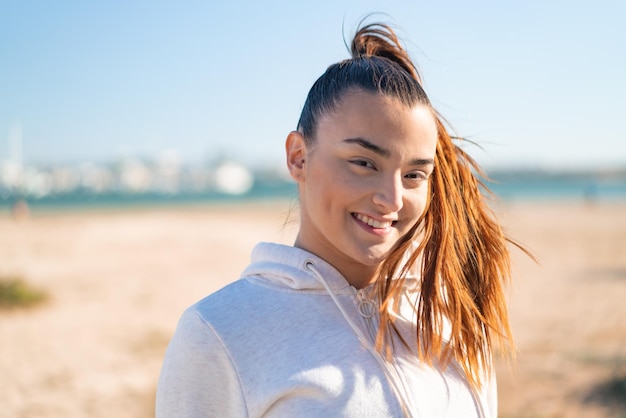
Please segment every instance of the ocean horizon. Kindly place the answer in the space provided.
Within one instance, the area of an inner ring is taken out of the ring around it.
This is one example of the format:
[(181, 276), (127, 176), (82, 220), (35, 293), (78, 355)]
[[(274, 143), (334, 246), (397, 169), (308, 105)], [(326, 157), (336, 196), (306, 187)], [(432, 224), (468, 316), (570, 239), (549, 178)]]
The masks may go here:
[[(32, 210), (45, 210), (117, 208), (175, 206), (245, 202), (282, 199), (297, 199), (297, 188), (293, 182), (283, 179), (257, 179), (247, 191), (236, 194), (215, 190), (206, 190), (197, 192), (189, 191), (174, 193), (151, 191), (140, 193), (118, 192), (95, 193), (87, 190), (81, 190), (38, 197), (28, 196), (0, 195), (0, 211), (10, 211), (18, 201), (25, 202)], [(490, 173), (489, 178), (485, 183), (496, 199), (503, 202), (520, 201), (601, 202), (610, 201), (626, 201), (626, 173), (565, 173), (549, 173), (533, 171), (503, 171)]]

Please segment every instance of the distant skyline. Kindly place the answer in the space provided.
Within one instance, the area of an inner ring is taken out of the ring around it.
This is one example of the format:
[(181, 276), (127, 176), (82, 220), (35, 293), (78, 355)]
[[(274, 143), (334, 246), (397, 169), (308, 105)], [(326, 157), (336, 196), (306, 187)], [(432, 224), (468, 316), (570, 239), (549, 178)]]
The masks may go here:
[(309, 88), (327, 66), (349, 56), (343, 40), (349, 41), (360, 19), (371, 12), (387, 13), (374, 18), (394, 25), (422, 73), (426, 90), (436, 107), (460, 134), (480, 144), (483, 149), (469, 147), (470, 154), (487, 167), (537, 167), (576, 168), (626, 166), (626, 51), (626, 2), (602, 0), (593, 2), (571, 1), (392, 1), (324, 0), (302, 3), (235, 1), (230, 2), (196, 1), (169, 2), (161, 1), (0, 1), (0, 162), (21, 155), (25, 163), (48, 162), (105, 161), (125, 156), (154, 158), (164, 154), (192, 162), (227, 157), (255, 166), (283, 164), (283, 140), (295, 126)]

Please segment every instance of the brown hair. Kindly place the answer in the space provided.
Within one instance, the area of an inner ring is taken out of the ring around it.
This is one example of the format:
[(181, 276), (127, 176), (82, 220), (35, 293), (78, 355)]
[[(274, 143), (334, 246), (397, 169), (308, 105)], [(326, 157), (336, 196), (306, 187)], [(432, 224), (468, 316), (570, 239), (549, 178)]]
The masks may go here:
[[(408, 106), (425, 105), (432, 109), (438, 130), (434, 170), (429, 181), (429, 197), (426, 209), (408, 234), (403, 237), (380, 267), (377, 287), (380, 298), (381, 323), (376, 342), (377, 348), (392, 356), (390, 333), (399, 333), (395, 325), (395, 315), (407, 275), (414, 266), (420, 270), (419, 295), (414, 307), (417, 321), (416, 337), (419, 357), (431, 365), (435, 359), (445, 366), (455, 359), (464, 371), (472, 387), (480, 387), (485, 373), (491, 372), (493, 347), (511, 348), (512, 339), (503, 289), (511, 274), (507, 238), (486, 203), (481, 188), (488, 191), (480, 179), (484, 177), (479, 165), (456, 144), (422, 88), (420, 75), (392, 29), (388, 25), (374, 23), (364, 26), (356, 32), (351, 45), (352, 58), (330, 66), (311, 88), (297, 126), (307, 141), (314, 141), (318, 117), (333, 110), (346, 91), (354, 88), (392, 96)], [(443, 336), (445, 324), (451, 325), (449, 335)], [(413, 248), (413, 241), (420, 239), (417, 249)]]
[(336, 106), (347, 91), (355, 89), (395, 97), (408, 107), (423, 105), (430, 107), (430, 102), (419, 81), (419, 76), (408, 55), (401, 47), (395, 34), (386, 26), (379, 24), (371, 24), (358, 31), (353, 40), (351, 48), (353, 58), (331, 65), (315, 82), (308, 93), (298, 124), (298, 129), (308, 143), (315, 141), (318, 118), (335, 110)]

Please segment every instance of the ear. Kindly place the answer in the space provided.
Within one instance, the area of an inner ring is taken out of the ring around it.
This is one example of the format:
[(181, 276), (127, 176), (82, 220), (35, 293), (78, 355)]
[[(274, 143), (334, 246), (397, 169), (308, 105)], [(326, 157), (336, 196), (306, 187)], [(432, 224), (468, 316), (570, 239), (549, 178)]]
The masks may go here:
[(287, 167), (292, 178), (299, 183), (304, 180), (304, 168), (306, 152), (306, 144), (303, 135), (297, 131), (291, 131), (287, 137), (285, 146), (286, 150)]

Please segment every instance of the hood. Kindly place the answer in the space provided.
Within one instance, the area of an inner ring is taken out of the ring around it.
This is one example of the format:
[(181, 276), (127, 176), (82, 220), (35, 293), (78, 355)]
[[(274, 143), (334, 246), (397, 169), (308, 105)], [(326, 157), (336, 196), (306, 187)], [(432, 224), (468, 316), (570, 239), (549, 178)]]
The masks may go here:
[(323, 277), (332, 290), (337, 294), (349, 294), (354, 293), (354, 289), (347, 281), (338, 270), (322, 259), (302, 249), (286, 245), (262, 242), (256, 245), (252, 252), (250, 265), (243, 272), (241, 278), (253, 280), (260, 284), (302, 291), (325, 291), (325, 287), (309, 269), (305, 268), (305, 262), (312, 262), (316, 269)]

